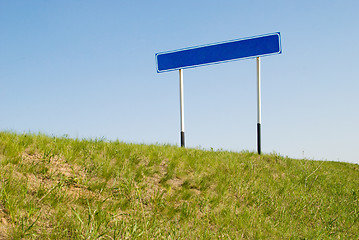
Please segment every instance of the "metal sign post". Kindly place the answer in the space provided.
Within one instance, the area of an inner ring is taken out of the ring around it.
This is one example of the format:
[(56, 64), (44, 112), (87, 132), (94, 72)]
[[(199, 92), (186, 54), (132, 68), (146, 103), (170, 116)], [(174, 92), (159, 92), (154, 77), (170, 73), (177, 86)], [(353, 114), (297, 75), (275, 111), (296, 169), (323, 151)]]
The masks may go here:
[(257, 57), (257, 148), (258, 154), (261, 154), (261, 84), (260, 65), (260, 57)]
[(181, 130), (180, 134), (181, 142), (181, 147), (185, 147), (185, 143), (184, 124), (184, 105), (183, 88), (183, 70), (181, 69), (179, 69), (179, 80), (180, 98), (180, 118)]

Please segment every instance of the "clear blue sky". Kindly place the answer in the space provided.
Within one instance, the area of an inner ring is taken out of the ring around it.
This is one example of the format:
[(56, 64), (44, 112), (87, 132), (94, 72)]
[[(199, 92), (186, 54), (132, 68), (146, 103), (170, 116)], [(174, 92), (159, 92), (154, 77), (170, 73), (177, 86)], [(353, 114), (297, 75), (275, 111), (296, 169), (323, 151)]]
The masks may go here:
[[(178, 72), (156, 73), (154, 53), (170, 50), (281, 31), (283, 53), (262, 58), (262, 151), (268, 153), (275, 152), (288, 157), (353, 162), (358, 163), (359, 107), (359, 70), (357, 58), (359, 54), (359, 1), (283, 1), (252, 0), (244, 1), (187, 1), (51, 0), (0, 0), (0, 131), (39, 132), (59, 136), (67, 134), (71, 137), (118, 139), (126, 142), (179, 144), (179, 93)], [(256, 64), (255, 59), (245, 60), (184, 70), (185, 120), (187, 146), (238, 151), (244, 150), (256, 151)]]

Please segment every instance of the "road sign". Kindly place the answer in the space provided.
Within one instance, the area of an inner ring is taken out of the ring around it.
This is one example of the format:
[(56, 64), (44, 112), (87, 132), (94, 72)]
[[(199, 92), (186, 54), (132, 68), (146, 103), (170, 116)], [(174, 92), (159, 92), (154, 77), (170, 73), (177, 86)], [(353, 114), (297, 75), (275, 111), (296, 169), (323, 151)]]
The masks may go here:
[(183, 49), (166, 52), (156, 53), (156, 65), (158, 73), (168, 71), (179, 70), (180, 88), (180, 104), (181, 130), (180, 134), (181, 138), (181, 146), (185, 147), (184, 123), (183, 78), (183, 69), (196, 67), (206, 65), (249, 58), (257, 58), (257, 146), (258, 154), (261, 154), (261, 84), (260, 57), (275, 54), (279, 54), (282, 52), (281, 45), (280, 32), (270, 34), (246, 38), (211, 44)]
[(252, 37), (205, 45), (176, 50), (167, 52), (156, 53), (157, 72), (161, 72), (170, 71), (207, 65), (248, 58), (252, 58), (281, 53), (281, 49), (280, 32), (270, 34)]

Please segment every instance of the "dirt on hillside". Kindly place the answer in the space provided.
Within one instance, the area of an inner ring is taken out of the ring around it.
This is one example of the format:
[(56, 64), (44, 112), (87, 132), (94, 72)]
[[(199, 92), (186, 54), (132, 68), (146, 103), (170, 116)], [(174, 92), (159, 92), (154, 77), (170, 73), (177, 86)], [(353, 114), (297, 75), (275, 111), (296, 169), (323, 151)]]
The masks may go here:
[(0, 203), (0, 240), (4, 240), (7, 239), (7, 229), (9, 229), (10, 221), (10, 215), (9, 217), (8, 212), (5, 208), (1, 202)]

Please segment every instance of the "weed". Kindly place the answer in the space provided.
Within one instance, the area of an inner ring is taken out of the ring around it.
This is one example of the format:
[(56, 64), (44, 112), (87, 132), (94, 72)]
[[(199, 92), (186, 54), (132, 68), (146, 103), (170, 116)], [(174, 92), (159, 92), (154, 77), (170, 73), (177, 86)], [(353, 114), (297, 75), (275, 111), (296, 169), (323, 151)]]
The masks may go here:
[(171, 146), (126, 144), (118, 141), (110, 142), (105, 139), (86, 140), (72, 139), (68, 137), (50, 137), (40, 134), (18, 134), (0, 131), (0, 220), (9, 223), (0, 227), (0, 238), (4, 236), (11, 239), (216, 239), (255, 239), (259, 238), (290, 239), (309, 239), (356, 238), (359, 231), (359, 209), (358, 205), (359, 185), (359, 168), (354, 164), (300, 160), (296, 160), (281, 156), (276, 153), (259, 155), (247, 151), (238, 153), (222, 151), (207, 151), (196, 149), (187, 149)]

